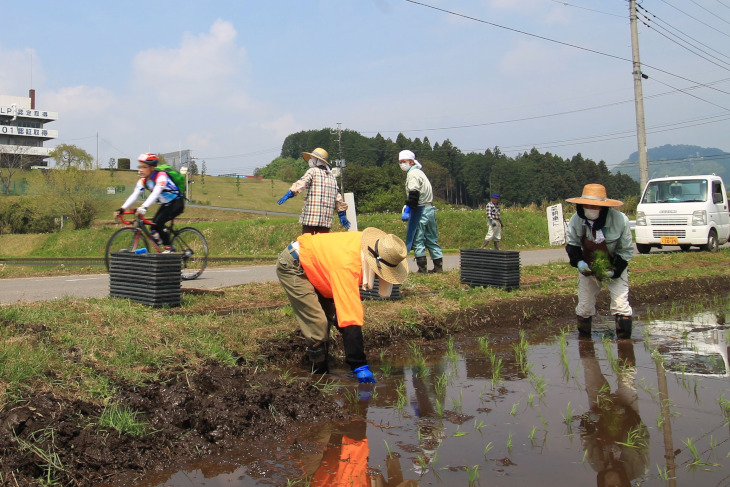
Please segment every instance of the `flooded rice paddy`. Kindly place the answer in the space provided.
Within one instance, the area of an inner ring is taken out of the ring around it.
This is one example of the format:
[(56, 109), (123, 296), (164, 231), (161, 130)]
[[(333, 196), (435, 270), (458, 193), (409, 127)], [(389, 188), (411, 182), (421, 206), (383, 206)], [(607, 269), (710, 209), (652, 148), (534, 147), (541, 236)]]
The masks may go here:
[(341, 404), (354, 412), (355, 421), (296, 430), (284, 443), (242, 448), (226, 458), (207, 459), (178, 472), (161, 472), (138, 483), (145, 486), (361, 485), (392, 487), (436, 485), (526, 486), (537, 485), (587, 486), (730, 485), (730, 365), (728, 361), (728, 325), (724, 324), (728, 304), (712, 304), (683, 311), (647, 312), (634, 325), (633, 340), (614, 340), (611, 321), (595, 319), (592, 339), (579, 339), (571, 323), (563, 332), (550, 335), (531, 332), (515, 343), (501, 344), (487, 336), (461, 336), (438, 342), (415, 342), (371, 358), (378, 383), (358, 386), (341, 370), (326, 378)]

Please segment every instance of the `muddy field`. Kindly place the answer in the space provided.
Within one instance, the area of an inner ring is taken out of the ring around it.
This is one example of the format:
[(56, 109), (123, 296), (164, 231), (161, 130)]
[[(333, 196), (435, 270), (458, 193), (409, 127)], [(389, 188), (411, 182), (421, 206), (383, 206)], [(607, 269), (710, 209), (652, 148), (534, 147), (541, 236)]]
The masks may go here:
[[(290, 444), (292, 433), (300, 425), (347, 419), (350, 413), (312, 383), (243, 367), (232, 369), (211, 364), (197, 375), (171, 373), (159, 383), (136, 389), (117, 383), (120, 402), (146, 416), (154, 432), (142, 437), (123, 435), (95, 424), (102, 412), (96, 405), (38, 394), (0, 413), (0, 486), (48, 485), (52, 484), (87, 486), (104, 484), (131, 485), (144, 474), (189, 463), (197, 458), (221, 455), (244, 442), (254, 448), (258, 445), (271, 445), (281, 441)], [(419, 334), (428, 339), (441, 338), (457, 323), (463, 329), (487, 331), (494, 342), (515, 342), (521, 329), (529, 332), (539, 323), (544, 334), (546, 318), (554, 329), (572, 323), (575, 297), (567, 296), (536, 298), (494, 303), (482, 309), (469, 309), (450, 319), (448, 328), (445, 323), (423, 322)], [(655, 308), (663, 303), (700, 296), (728, 295), (730, 284), (726, 278), (682, 281), (654, 286), (631, 287), (631, 300), (638, 315), (646, 305)], [(301, 341), (294, 339), (268, 344), (264, 349), (272, 364), (295, 368), (302, 358)], [(366, 334), (366, 347), (373, 362), (383, 347), (391, 344), (391, 337)], [(607, 296), (601, 294), (601, 310), (607, 309)]]

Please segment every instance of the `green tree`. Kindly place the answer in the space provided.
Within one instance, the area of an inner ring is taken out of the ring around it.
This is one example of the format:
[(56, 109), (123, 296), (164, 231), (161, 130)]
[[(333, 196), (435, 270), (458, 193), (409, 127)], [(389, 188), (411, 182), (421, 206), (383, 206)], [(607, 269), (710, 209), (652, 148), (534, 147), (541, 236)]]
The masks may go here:
[(91, 155), (83, 149), (74, 145), (64, 144), (60, 144), (53, 149), (50, 153), (50, 157), (56, 161), (56, 166), (61, 169), (67, 169), (73, 167), (87, 170), (93, 168), (93, 156)]

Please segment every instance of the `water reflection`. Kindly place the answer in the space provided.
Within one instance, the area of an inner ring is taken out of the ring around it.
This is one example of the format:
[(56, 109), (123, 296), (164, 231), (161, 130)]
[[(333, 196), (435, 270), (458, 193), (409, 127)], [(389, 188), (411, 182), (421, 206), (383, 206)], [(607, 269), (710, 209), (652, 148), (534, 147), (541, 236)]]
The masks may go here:
[(631, 485), (630, 481), (639, 477), (648, 471), (649, 452), (649, 433), (639, 414), (639, 400), (636, 384), (636, 362), (632, 340), (617, 341), (618, 360), (611, 360), (616, 377), (616, 387), (614, 391), (603, 374), (596, 355), (593, 340), (581, 338), (578, 343), (580, 359), (583, 367), (589, 410), (580, 417), (581, 438), (587, 461), (597, 473), (596, 486), (627, 487)]
[(504, 485), (619, 486), (726, 485), (730, 475), (730, 428), (730, 389), (726, 324), (715, 311), (689, 314), (686, 320), (635, 321), (635, 340), (592, 339), (580, 340), (571, 333), (536, 339), (524, 347), (523, 365), (517, 365), (515, 344), (503, 339), (490, 341), (488, 351), (479, 345), (479, 336), (460, 336), (454, 347), (429, 341), (428, 350), (405, 347), (388, 349), (387, 363), (373, 364), (379, 383), (356, 387), (345, 374), (332, 373), (331, 380), (343, 379), (337, 398), (353, 412), (354, 421), (320, 427), (307, 438), (300, 435), (289, 444), (264, 445), (249, 457), (239, 456), (238, 470), (216, 477), (216, 458), (192, 466), (207, 473), (205, 480), (190, 474), (146, 485), (174, 486), (261, 485), (364, 486), (397, 487), (424, 485)]

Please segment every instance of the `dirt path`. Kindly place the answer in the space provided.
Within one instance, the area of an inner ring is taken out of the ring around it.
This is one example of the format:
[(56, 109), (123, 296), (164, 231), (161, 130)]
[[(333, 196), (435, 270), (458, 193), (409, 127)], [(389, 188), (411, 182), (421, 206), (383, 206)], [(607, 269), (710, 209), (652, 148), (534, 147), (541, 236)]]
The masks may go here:
[[(75, 400), (37, 393), (0, 413), (0, 486), (26, 486), (43, 485), (39, 479), (52, 479), (63, 485), (90, 486), (113, 481), (120, 485), (146, 472), (178, 465), (194, 459), (217, 454), (243, 441), (270, 444), (299, 424), (344, 419), (348, 413), (310, 383), (243, 368), (230, 369), (211, 364), (195, 375), (189, 375), (182, 370), (170, 373), (158, 383), (136, 389), (125, 384), (117, 384), (119, 402), (145, 415), (153, 432), (141, 437), (120, 434), (97, 423), (103, 411), (99, 406)], [(548, 333), (573, 321), (572, 310), (575, 305), (575, 296), (552, 296), (486, 303), (483, 308), (465, 310), (445, 323), (423, 322), (419, 334), (428, 338), (438, 338), (461, 329), (485, 330), (496, 340), (508, 342), (515, 340), (520, 329), (536, 329), (539, 323), (541, 332)], [(673, 301), (695, 297), (726, 296), (730, 290), (730, 280), (722, 277), (635, 287), (631, 289), (632, 302), (652, 307)], [(266, 348), (271, 357), (301, 357), (298, 341), (270, 343)], [(381, 347), (392, 343), (393, 337), (366, 335), (368, 350), (375, 357)], [(602, 309), (607, 309), (607, 296), (601, 294)]]

